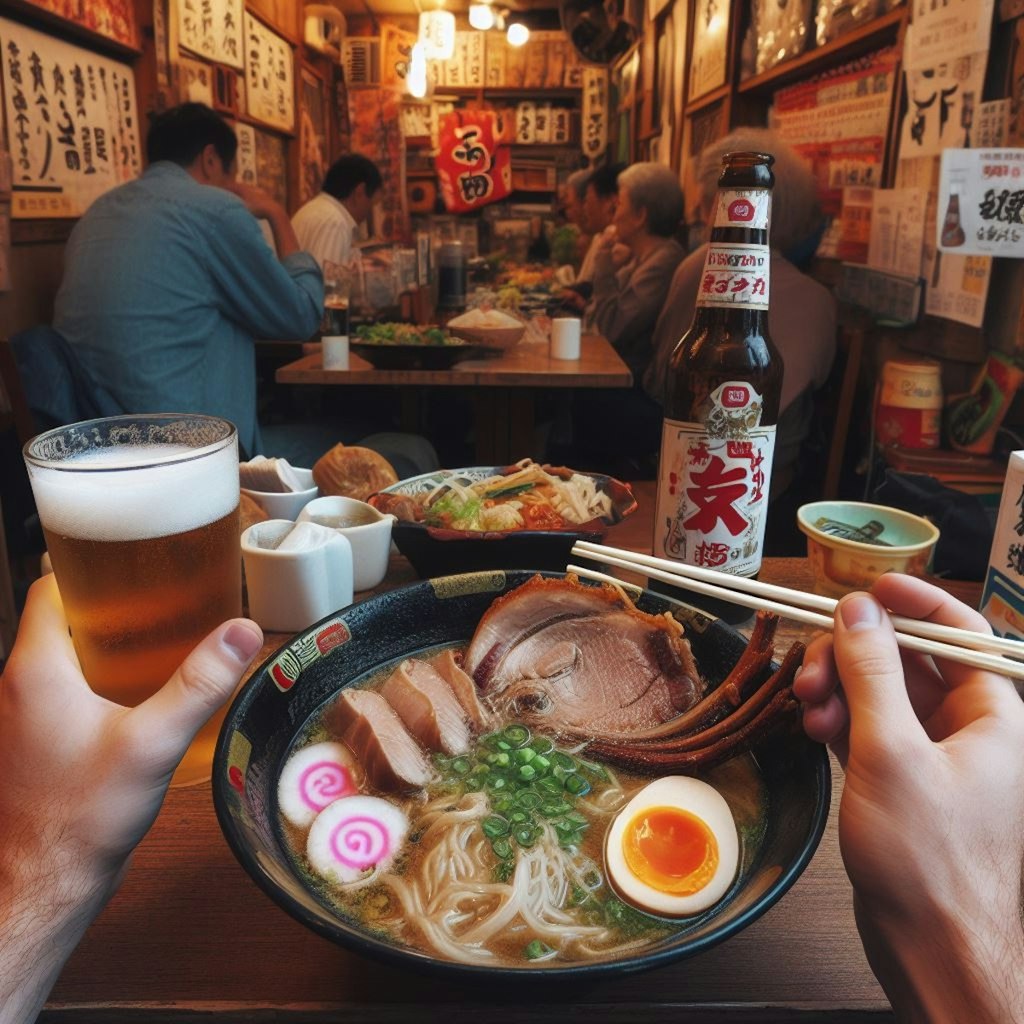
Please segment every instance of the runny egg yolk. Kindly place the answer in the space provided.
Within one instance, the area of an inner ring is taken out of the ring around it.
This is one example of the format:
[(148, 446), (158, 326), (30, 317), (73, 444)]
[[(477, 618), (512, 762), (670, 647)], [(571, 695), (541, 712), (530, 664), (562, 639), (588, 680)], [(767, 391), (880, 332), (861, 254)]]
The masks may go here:
[(659, 892), (675, 895), (689, 895), (700, 891), (711, 881), (717, 869), (719, 858), (718, 844), (713, 833), (699, 817), (677, 807), (659, 806), (642, 809), (626, 826), (622, 838), (623, 855), (629, 870), (642, 882)]

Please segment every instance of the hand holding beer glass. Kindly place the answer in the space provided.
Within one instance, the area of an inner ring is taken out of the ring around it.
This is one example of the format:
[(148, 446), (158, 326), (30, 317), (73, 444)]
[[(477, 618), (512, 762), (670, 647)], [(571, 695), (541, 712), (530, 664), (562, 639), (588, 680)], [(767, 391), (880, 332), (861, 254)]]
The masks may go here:
[[(28, 442), (24, 454), (50, 557), (81, 669), (93, 691), (121, 705), (136, 706), (166, 683), (187, 654), (217, 625), (241, 614), (241, 568), (238, 513), (239, 493), (237, 432), (231, 423), (214, 417), (188, 414), (153, 414), (94, 420), (53, 429)], [(199, 732), (171, 782), (179, 786), (208, 778), (219, 727), (225, 708)]]

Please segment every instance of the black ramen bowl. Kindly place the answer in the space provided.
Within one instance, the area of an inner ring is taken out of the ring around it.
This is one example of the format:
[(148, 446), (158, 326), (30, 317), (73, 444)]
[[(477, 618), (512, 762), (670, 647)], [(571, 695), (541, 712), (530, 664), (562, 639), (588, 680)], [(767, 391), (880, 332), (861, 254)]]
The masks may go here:
[[(628, 484), (602, 474), (580, 473), (593, 479), (598, 489), (608, 494), (611, 500), (611, 510), (607, 516), (563, 529), (539, 530), (469, 531), (430, 526), (425, 523), (399, 520), (393, 524), (392, 540), (422, 578), (491, 569), (517, 569), (564, 570), (574, 544), (579, 540), (600, 542), (608, 529), (636, 510), (637, 502)], [(428, 493), (450, 478), (468, 484), (497, 475), (517, 473), (518, 466), (502, 467), (476, 467), (432, 472), (403, 480), (381, 491), (379, 495), (416, 495)], [(368, 498), (371, 505), (384, 508), (384, 502), (377, 494)]]
[(457, 340), (441, 345), (417, 344), (384, 344), (353, 340), (350, 343), (350, 349), (377, 369), (401, 369), (438, 370), (449, 369), (455, 364), (465, 360), (486, 358), (501, 353), (499, 348)]
[[(493, 571), (423, 581), (364, 601), (319, 622), (272, 655), (256, 672), (234, 700), (220, 733), (213, 769), (213, 796), (219, 823), (235, 855), (257, 884), (282, 908), (313, 931), (347, 948), (404, 967), (508, 979), (530, 976), (578, 978), (643, 970), (697, 954), (741, 931), (767, 911), (793, 885), (813, 857), (825, 826), (830, 802), (830, 767), (824, 748), (796, 735), (781, 737), (754, 750), (769, 799), (766, 829), (755, 859), (714, 908), (681, 922), (671, 936), (614, 957), (584, 963), (498, 967), (467, 966), (388, 941), (338, 912), (316, 892), (290, 857), (278, 813), (276, 783), (283, 765), (297, 739), (320, 710), (342, 690), (414, 653), (468, 641), (483, 613), (498, 596), (526, 582), (533, 573)], [(685, 624), (696, 661), (711, 686), (719, 685), (744, 650), (745, 639), (729, 627), (686, 606), (645, 591), (636, 604), (651, 614), (670, 610)]]

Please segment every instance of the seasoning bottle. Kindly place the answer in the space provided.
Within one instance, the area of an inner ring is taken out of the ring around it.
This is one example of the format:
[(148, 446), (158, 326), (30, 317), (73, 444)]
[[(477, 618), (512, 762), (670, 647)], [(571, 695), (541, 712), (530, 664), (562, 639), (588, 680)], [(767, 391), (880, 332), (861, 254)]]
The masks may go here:
[(460, 240), (445, 241), (440, 248), (438, 258), (438, 307), (448, 310), (463, 310), (466, 304), (467, 276), (465, 254)]
[[(659, 469), (654, 554), (688, 564), (748, 577), (756, 576), (760, 569), (783, 373), (783, 359), (768, 335), (770, 253), (769, 232), (773, 156), (764, 153), (743, 152), (724, 155), (716, 207), (693, 322), (676, 347), (668, 371)], [(693, 601), (729, 622), (744, 622), (753, 612), (741, 606), (694, 596)]]
[(941, 241), (943, 246), (950, 247), (962, 246), (966, 240), (965, 232), (962, 227), (959, 202), (960, 190), (960, 185), (954, 182), (950, 184), (948, 203), (941, 233)]

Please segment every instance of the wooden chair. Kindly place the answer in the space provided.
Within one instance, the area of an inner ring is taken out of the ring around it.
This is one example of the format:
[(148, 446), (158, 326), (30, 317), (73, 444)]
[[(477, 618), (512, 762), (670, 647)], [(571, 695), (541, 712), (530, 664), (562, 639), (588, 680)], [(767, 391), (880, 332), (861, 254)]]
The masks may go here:
[[(0, 338), (0, 436), (12, 434), (17, 442), (13, 447), (19, 450), (35, 434), (34, 423), (21, 383), (12, 349), (6, 338)], [(12, 648), (17, 625), (17, 616), (14, 595), (11, 563), (3, 527), (2, 508), (0, 508), (0, 659), (5, 659)], [(6, 471), (2, 474), (8, 480), (12, 480), (12, 474)]]

